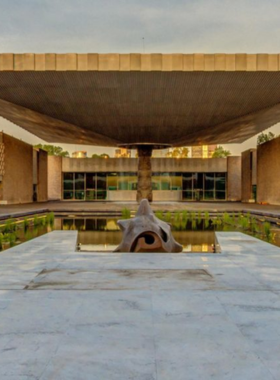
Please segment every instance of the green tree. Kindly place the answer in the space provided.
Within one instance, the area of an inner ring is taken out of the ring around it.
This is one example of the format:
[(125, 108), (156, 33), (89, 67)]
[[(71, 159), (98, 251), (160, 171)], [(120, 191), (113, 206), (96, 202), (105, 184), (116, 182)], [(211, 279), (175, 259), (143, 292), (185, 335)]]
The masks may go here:
[(38, 145), (34, 145), (34, 148), (38, 148), (44, 150), (48, 152), (48, 155), (52, 156), (56, 156), (69, 157), (69, 152), (67, 151), (63, 151), (63, 148), (62, 148), (58, 146), (37, 144)]
[(173, 158), (187, 158), (189, 153), (189, 149), (186, 147), (177, 147), (169, 150), (169, 151), (166, 155), (166, 157)]
[(269, 133), (265, 134), (267, 133), (262, 133), (259, 135), (258, 136), (257, 141), (257, 145), (260, 145), (273, 139), (276, 137), (274, 133), (270, 132)]
[(212, 158), (224, 158), (229, 157), (227, 156), (231, 155), (231, 152), (229, 150), (225, 150), (222, 146), (217, 146), (212, 155)]

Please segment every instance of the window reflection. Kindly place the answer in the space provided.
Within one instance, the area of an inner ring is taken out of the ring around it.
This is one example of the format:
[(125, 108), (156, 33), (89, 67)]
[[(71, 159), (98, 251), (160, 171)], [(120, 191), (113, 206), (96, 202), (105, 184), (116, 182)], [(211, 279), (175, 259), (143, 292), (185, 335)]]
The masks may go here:
[[(85, 200), (89, 201), (100, 200), (106, 200), (108, 197), (108, 191), (128, 191), (137, 190), (137, 173), (133, 172), (115, 173), (63, 173), (63, 199), (68, 200)], [(182, 200), (226, 200), (226, 173), (182, 173), (160, 172), (154, 172), (152, 175), (152, 187), (154, 191), (178, 191), (182, 192)]]

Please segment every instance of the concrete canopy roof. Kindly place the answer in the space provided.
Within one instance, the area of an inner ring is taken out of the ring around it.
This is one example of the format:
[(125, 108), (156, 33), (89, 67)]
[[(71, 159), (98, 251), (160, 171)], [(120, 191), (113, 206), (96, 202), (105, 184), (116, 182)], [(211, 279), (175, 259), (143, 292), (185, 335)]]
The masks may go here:
[(0, 115), (48, 142), (72, 143), (111, 146), (145, 143), (160, 145), (169, 144), (174, 146), (241, 142), (280, 121), (280, 56), (276, 54), (147, 54), (0, 54)]

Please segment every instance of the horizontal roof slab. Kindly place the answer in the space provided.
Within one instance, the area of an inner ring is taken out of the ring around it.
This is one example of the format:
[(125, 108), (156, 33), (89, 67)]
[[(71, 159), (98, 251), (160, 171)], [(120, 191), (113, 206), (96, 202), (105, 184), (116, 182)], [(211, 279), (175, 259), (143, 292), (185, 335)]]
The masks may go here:
[(280, 63), (279, 54), (174, 54), (94, 54), (96, 53), (82, 54), (71, 53), (65, 54), (56, 54), (52, 53), (44, 54), (35, 54), (31, 53), (21, 54), (4, 53), (0, 55), (0, 71), (280, 71)]
[(0, 115), (48, 142), (87, 144), (111, 146), (147, 143), (159, 146), (167, 144), (175, 146), (242, 142), (280, 121), (280, 76), (279, 65), (280, 59), (278, 54), (102, 54), (0, 54)]

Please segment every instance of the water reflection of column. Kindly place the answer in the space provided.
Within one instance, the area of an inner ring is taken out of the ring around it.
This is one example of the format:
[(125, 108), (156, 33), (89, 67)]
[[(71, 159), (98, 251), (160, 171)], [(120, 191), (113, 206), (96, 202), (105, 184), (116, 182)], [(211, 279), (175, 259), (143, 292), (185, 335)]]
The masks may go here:
[(148, 146), (142, 146), (138, 148), (138, 175), (137, 196), (137, 200), (139, 203), (142, 199), (146, 199), (152, 203), (152, 169), (151, 165), (152, 147)]

